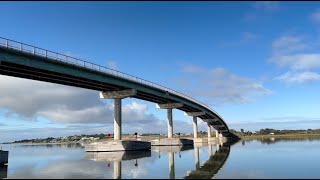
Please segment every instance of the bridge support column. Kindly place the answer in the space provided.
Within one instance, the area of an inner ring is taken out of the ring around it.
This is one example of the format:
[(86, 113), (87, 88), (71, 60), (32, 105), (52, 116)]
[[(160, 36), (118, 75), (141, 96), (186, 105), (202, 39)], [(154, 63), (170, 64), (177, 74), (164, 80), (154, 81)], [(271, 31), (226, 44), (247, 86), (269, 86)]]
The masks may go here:
[(137, 91), (134, 89), (128, 89), (130, 90), (115, 91), (101, 92), (100, 94), (100, 98), (107, 99), (114, 99), (114, 140), (109, 141), (92, 143), (85, 146), (85, 151), (90, 152), (111, 151), (124, 151), (131, 150), (129, 151), (136, 150), (147, 150), (151, 148), (151, 144), (150, 142), (138, 141), (122, 140), (122, 129), (121, 131), (122, 126), (121, 105), (121, 101), (123, 98), (136, 96)]
[(219, 139), (218, 137), (219, 141), (219, 143), (222, 147), (223, 143), (223, 136), (221, 132), (219, 132)]
[(207, 128), (208, 142), (212, 143), (215, 142), (216, 138), (212, 137), (211, 128), (211, 127), (210, 123), (207, 123)]
[(207, 125), (207, 130), (208, 140), (211, 139), (211, 127), (208, 123)]
[(193, 116), (193, 129), (194, 139), (198, 138), (198, 132), (197, 117), (195, 116)]
[(216, 129), (215, 131), (215, 137), (218, 138), (219, 138), (219, 133)]
[(199, 111), (201, 112), (186, 112), (185, 114), (189, 116), (192, 116), (193, 118), (193, 131), (194, 139), (194, 143), (206, 143), (207, 141), (207, 139), (205, 138), (199, 138), (198, 135), (198, 130), (197, 117), (199, 117), (205, 115), (205, 112)]
[(168, 128), (168, 132), (167, 137), (169, 138), (173, 138), (173, 129), (172, 114), (172, 108), (168, 108), (167, 110), (167, 114)]
[(122, 138), (122, 133), (121, 129), (122, 127), (121, 120), (122, 122), (121, 109), (121, 99), (114, 99), (114, 140), (121, 140)]
[(181, 103), (169, 103), (167, 104), (156, 104), (156, 108), (161, 109), (167, 109), (168, 131), (167, 138), (163, 139), (160, 139), (151, 141), (151, 145), (154, 146), (175, 146), (192, 145), (193, 143), (193, 141), (188, 139), (173, 138), (173, 126), (172, 109), (181, 107), (184, 105)]

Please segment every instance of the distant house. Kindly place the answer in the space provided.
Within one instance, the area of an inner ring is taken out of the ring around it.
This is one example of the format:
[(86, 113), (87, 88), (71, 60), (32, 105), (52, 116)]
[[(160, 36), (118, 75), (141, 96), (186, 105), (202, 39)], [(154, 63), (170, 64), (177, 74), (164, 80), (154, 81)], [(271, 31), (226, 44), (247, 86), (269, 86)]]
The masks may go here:
[(269, 133), (269, 135), (274, 135), (274, 133)]
[(82, 137), (81, 139), (82, 141), (86, 140), (90, 140), (90, 138), (86, 137)]

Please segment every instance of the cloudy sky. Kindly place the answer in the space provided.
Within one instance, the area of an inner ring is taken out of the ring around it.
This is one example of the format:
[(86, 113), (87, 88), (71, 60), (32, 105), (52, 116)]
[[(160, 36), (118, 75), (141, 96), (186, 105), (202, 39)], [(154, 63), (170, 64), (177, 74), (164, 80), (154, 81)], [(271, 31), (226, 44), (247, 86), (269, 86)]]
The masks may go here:
[[(319, 100), (320, 80), (320, 2), (161, 2), (34, 2), (30, 3), (18, 2), (0, 2), (1, 36), (86, 60), (155, 82), (190, 95), (214, 108), (225, 120), (231, 128), (238, 130), (242, 129), (254, 131), (263, 128), (292, 129), (320, 128)], [(55, 137), (87, 133), (113, 133), (113, 100), (99, 100), (99, 92), (83, 89), (4, 76), (0, 75), (0, 120), (1, 142), (31, 138), (51, 136)], [(131, 98), (123, 100), (123, 133), (166, 132), (166, 111), (157, 109), (153, 103)], [(192, 132), (191, 117), (184, 116), (183, 112), (174, 109), (174, 132)], [(206, 131), (204, 122), (199, 121), (200, 130)]]

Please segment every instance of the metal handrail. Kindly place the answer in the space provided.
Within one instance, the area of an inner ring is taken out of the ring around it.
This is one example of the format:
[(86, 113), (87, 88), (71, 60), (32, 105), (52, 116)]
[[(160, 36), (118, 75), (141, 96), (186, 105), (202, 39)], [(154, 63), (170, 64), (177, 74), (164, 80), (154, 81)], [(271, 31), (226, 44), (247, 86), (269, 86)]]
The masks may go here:
[(32, 54), (36, 56), (44, 57), (50, 60), (58, 61), (62, 62), (76, 66), (104, 73), (125, 79), (127, 80), (136, 82), (145, 85), (160, 89), (181, 97), (185, 98), (193, 102), (201, 105), (213, 112), (222, 119), (221, 116), (208, 106), (205, 104), (189, 96), (171, 89), (156, 83), (134, 76), (109, 68), (93, 63), (83, 60), (66, 55), (58, 53), (48, 50), (27, 44), (8, 39), (6, 38), (0, 37), (0, 46), (10, 49), (14, 49), (25, 53)]

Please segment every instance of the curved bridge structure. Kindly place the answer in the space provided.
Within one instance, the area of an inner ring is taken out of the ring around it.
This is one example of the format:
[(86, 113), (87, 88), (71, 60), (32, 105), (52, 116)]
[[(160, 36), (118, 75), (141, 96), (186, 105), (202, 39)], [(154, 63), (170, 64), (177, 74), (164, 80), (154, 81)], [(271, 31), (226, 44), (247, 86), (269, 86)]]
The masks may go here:
[[(121, 112), (121, 101), (116, 101), (123, 98), (131, 97), (156, 103), (159, 108), (168, 109), (168, 120), (170, 120), (169, 110), (176, 108), (185, 112), (190, 116), (197, 117), (208, 123), (208, 127), (213, 127), (221, 134), (225, 137), (229, 137), (229, 129), (222, 117), (208, 106), (186, 95), (158, 84), (133, 76), (92, 63), (68, 56), (26, 44), (0, 37), (0, 74), (5, 75), (60, 84), (100, 91), (101, 98), (115, 99), (115, 109), (119, 108)], [(115, 122), (117, 126), (115, 126), (115, 131), (121, 130), (121, 114), (115, 112)], [(168, 136), (172, 132), (172, 128), (168, 132)], [(171, 112), (171, 125), (172, 123), (172, 110)], [(116, 138), (121, 139), (121, 134)]]

